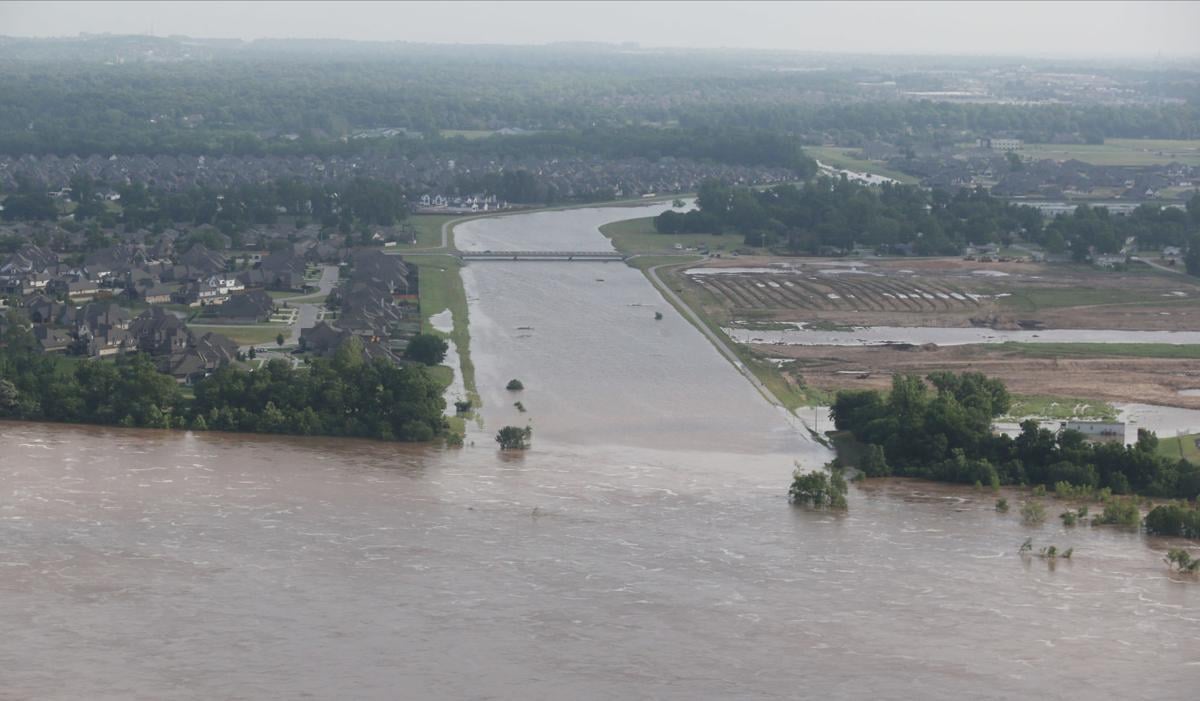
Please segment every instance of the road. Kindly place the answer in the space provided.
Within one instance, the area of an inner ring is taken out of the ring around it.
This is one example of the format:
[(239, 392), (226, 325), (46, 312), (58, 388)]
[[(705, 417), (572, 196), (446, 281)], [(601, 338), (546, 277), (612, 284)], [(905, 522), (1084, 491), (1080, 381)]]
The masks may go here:
[(1159, 263), (1155, 263), (1148, 259), (1136, 256), (1131, 256), (1131, 260), (1132, 260), (1144, 263), (1152, 267), (1165, 272), (1176, 274), (1181, 274), (1183, 270), (1166, 266)]
[[(287, 344), (294, 346), (299, 344), (301, 330), (313, 327), (323, 316), (323, 308), (325, 300), (336, 285), (339, 278), (339, 268), (335, 265), (324, 265), (318, 287), (318, 292), (300, 297), (285, 300), (289, 306), (298, 309), (298, 316), (296, 321), (292, 326), (292, 332)], [(296, 303), (300, 299), (313, 301)]]

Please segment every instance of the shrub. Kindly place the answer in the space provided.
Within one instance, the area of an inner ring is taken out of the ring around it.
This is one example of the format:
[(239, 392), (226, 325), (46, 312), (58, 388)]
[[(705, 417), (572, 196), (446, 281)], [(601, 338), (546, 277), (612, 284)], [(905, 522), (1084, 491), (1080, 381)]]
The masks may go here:
[(524, 389), (523, 383), (517, 379), (512, 379), (506, 384), (506, 389), (512, 391), (519, 391)]
[(1147, 532), (1156, 535), (1190, 537), (1200, 537), (1200, 510), (1193, 508), (1187, 508), (1176, 503), (1154, 507), (1145, 517), (1144, 522)]
[(1113, 498), (1106, 503), (1102, 514), (1094, 523), (1109, 524), (1127, 527), (1135, 527), (1139, 525), (1141, 517), (1136, 500), (1132, 498)]
[(820, 470), (816, 470), (806, 473), (797, 468), (793, 475), (793, 481), (789, 489), (789, 502), (796, 505), (843, 510), (847, 508), (846, 494), (848, 488), (841, 469), (833, 466), (830, 473)]
[(497, 434), (495, 440), (499, 443), (502, 450), (523, 450), (528, 448), (532, 433), (532, 427), (504, 426)]
[(1005, 513), (1009, 511), (1009, 506), (1006, 498), (1001, 498), (996, 501), (995, 506), (995, 510), (998, 512)]
[(1022, 520), (1026, 525), (1036, 525), (1045, 521), (1045, 508), (1039, 501), (1027, 501), (1023, 503), (1021, 510)]
[(1060, 514), (1060, 518), (1061, 518), (1065, 526), (1072, 526), (1076, 525), (1077, 517), (1076, 513), (1072, 511), (1067, 511)]
[(1181, 548), (1171, 548), (1164, 559), (1168, 564), (1172, 565), (1180, 572), (1184, 572), (1193, 573), (1200, 569), (1200, 559), (1192, 558), (1187, 551)]

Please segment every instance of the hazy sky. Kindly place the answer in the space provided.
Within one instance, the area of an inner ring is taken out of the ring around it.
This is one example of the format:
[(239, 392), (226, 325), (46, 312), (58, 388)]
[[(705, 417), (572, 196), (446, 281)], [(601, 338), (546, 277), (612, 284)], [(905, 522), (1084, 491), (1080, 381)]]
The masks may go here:
[(14, 36), (73, 36), (83, 32), (237, 38), (280, 37), (335, 38), (443, 43), (537, 44), (558, 41), (638, 42), (645, 46), (724, 47), (882, 53), (932, 53), (1109, 56), (1200, 55), (1200, 2), (977, 2), (885, 3), (563, 2), (449, 2), (437, 3), (329, 2), (0, 2), (0, 34)]

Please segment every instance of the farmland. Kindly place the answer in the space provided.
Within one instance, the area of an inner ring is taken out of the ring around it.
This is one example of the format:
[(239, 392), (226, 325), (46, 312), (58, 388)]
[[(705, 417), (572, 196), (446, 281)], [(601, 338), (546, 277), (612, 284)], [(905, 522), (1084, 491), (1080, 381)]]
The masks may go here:
[(1082, 328), (1087, 329), (1172, 330), (1200, 327), (1200, 284), (1182, 275), (1107, 272), (1086, 266), (1036, 264), (1027, 262), (985, 263), (955, 259), (871, 259), (867, 260), (744, 258), (724, 259), (676, 275), (720, 324), (741, 320), (817, 323), (850, 326), (895, 326), (988, 327), (998, 329)]
[[(1148, 271), (1112, 272), (1080, 265), (1050, 265), (1028, 262), (985, 263), (958, 259), (792, 259), (773, 257), (740, 257), (664, 269), (663, 280), (712, 325), (771, 331), (803, 323), (809, 328), (834, 331), (867, 326), (1026, 329), (1033, 334), (1045, 329), (1200, 330), (1200, 286), (1186, 276)], [(785, 380), (820, 392), (851, 388), (886, 389), (895, 373), (926, 374), (937, 370), (980, 371), (1005, 381), (1015, 395), (1073, 397), (1112, 402), (1133, 401), (1200, 409), (1200, 398), (1180, 391), (1200, 388), (1200, 355), (1193, 346), (1158, 343), (1108, 343), (1103, 342), (845, 347), (755, 344), (744, 347), (755, 356), (774, 360)]]

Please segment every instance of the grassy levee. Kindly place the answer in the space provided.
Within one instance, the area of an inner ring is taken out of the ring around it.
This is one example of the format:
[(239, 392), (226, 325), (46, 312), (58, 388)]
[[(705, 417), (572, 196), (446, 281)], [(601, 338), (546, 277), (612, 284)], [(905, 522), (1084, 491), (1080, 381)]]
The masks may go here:
[[(470, 355), (470, 341), (466, 295), (459, 272), (462, 263), (453, 255), (411, 257), (408, 262), (419, 267), (420, 293), (420, 307), (422, 319), (422, 331), (446, 336), (453, 341), (459, 354), (464, 385), (469, 399), (476, 408), (482, 404), (476, 387), (474, 367)], [(453, 318), (453, 328), (448, 334), (440, 332), (433, 328), (430, 322), (431, 317), (449, 309)]]
[(1183, 359), (1200, 359), (1200, 345), (1156, 343), (1038, 343), (1006, 342), (995, 347), (1001, 350), (1019, 353), (1031, 357), (1069, 358), (1074, 357), (1125, 357)]
[(413, 226), (416, 232), (416, 244), (397, 244), (400, 249), (408, 248), (413, 249), (436, 248), (441, 247), (441, 230), (444, 223), (459, 218), (463, 218), (462, 214), (416, 214), (408, 217), (407, 222)]
[[(629, 260), (628, 264), (644, 272), (652, 267), (664, 265), (656, 271), (662, 283), (674, 291), (687, 306), (696, 313), (703, 325), (719, 337), (732, 349), (739, 359), (785, 408), (794, 413), (799, 408), (824, 403), (829, 395), (813, 388), (801, 388), (788, 381), (778, 367), (747, 346), (735, 342), (724, 333), (719, 323), (710, 317), (701, 301), (696, 296), (690, 285), (681, 281), (678, 275), (680, 269), (704, 259), (694, 256), (641, 256)], [(683, 309), (678, 309), (685, 319), (692, 320)]]

